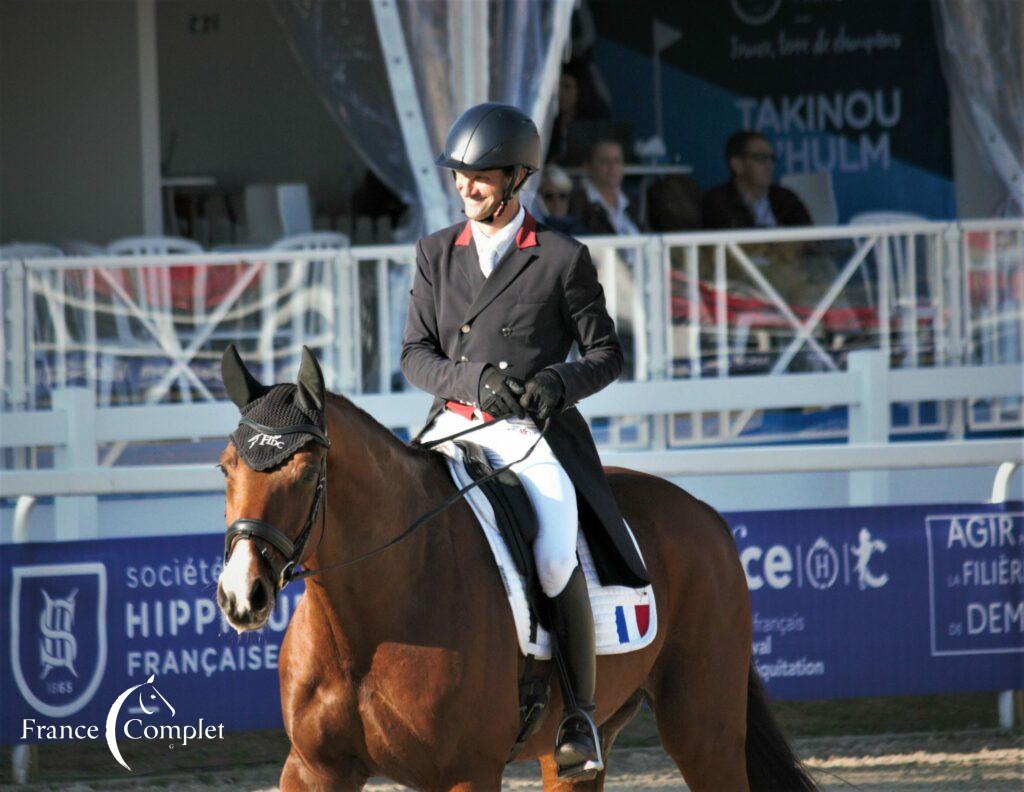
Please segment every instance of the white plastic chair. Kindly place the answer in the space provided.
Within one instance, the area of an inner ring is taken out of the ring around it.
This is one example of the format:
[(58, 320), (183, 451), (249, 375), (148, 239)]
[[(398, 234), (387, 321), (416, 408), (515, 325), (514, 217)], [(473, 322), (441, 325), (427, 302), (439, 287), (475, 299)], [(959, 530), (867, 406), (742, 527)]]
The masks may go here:
[[(310, 310), (322, 317), (322, 321), (331, 322), (329, 306), (336, 291), (334, 269), (323, 266), (328, 256), (323, 259), (309, 259), (304, 274), (300, 269), (288, 267), (286, 281), (291, 281), (296, 290), (290, 300), (291, 312), (291, 343), (295, 351), (293, 366), (298, 367), (298, 350), (307, 338), (314, 333), (315, 323), (311, 323), (308, 314)], [(346, 235), (335, 232), (313, 232), (282, 238), (271, 245), (271, 249), (281, 251), (328, 251), (348, 248), (351, 242)], [(261, 285), (265, 290), (277, 283), (276, 270), (270, 270), (271, 278), (263, 277)], [(275, 325), (268, 316), (263, 326), (265, 331)], [(325, 367), (328, 376), (333, 377), (332, 365), (328, 362)], [(303, 281), (293, 280), (301, 277)], [(264, 303), (267, 295), (263, 294)]]
[[(906, 311), (912, 310), (916, 311), (920, 296), (916, 294), (916, 274), (908, 273), (906, 251), (902, 237), (889, 237), (887, 241), (890, 261), (890, 271), (894, 276), (895, 289), (891, 290), (890, 301), (900, 323), (902, 337), (901, 342), (906, 346), (909, 342), (907, 336), (917, 331), (916, 327), (907, 325)], [(928, 218), (922, 215), (903, 211), (874, 211), (856, 214), (850, 218), (849, 225), (856, 226), (898, 225), (910, 223), (927, 222)], [(882, 255), (877, 245), (872, 253), (879, 271), (881, 271)], [(865, 283), (870, 305), (876, 303), (871, 292), (870, 282), (865, 272)], [(927, 297), (931, 302), (931, 295), (922, 295)]]
[(24, 243), (14, 242), (0, 247), (0, 259), (23, 259), (40, 258), (61, 257), (65, 254), (60, 248), (46, 243)]
[[(170, 268), (166, 266), (133, 268), (130, 272), (134, 282), (134, 299), (142, 313), (149, 316), (161, 333), (176, 334), (171, 308), (172, 294)], [(203, 247), (192, 240), (178, 237), (158, 236), (139, 236), (118, 239), (108, 244), (107, 253), (113, 256), (150, 256), (197, 253), (203, 253)], [(129, 346), (150, 346), (153, 342), (147, 335), (137, 338), (133, 332), (127, 314), (121, 311), (114, 311), (115, 321), (120, 341)], [(198, 268), (192, 293), (205, 296), (206, 268)], [(187, 379), (182, 375), (177, 379), (184, 402), (191, 400), (190, 386)], [(194, 309), (200, 315), (202, 310), (197, 303)], [(162, 310), (152, 311), (153, 306)]]
[(291, 236), (287, 236), (278, 240), (271, 245), (271, 249), (278, 250), (300, 251), (305, 250), (319, 250), (342, 249), (350, 246), (350, 241), (347, 235), (336, 232), (313, 232)]
[(908, 223), (927, 222), (928, 218), (920, 214), (893, 210), (895, 211), (874, 211), (858, 213), (850, 218), (849, 225), (853, 226), (868, 225), (887, 225)]
[(282, 236), (288, 237), (306, 234), (313, 232), (313, 221), (310, 197), (308, 187), (305, 183), (283, 183), (276, 186), (277, 208), (280, 220)]
[(804, 173), (792, 174), (782, 177), (780, 181), (781, 185), (794, 192), (807, 207), (815, 226), (832, 226), (838, 223), (838, 213), (830, 170), (823, 170), (812, 173)]
[(204, 250), (201, 245), (192, 240), (179, 237), (155, 236), (139, 236), (122, 238), (109, 243), (107, 247), (107, 253), (114, 256), (151, 255), (160, 255), (200, 253)]
[(106, 255), (106, 247), (82, 240), (65, 240), (60, 243), (60, 246), (66, 255), (80, 257), (94, 257)]

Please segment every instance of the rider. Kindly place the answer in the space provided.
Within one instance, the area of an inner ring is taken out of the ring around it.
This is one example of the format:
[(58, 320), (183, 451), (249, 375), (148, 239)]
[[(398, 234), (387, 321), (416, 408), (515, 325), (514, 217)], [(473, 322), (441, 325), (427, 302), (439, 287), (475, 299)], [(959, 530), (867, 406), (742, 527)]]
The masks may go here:
[[(551, 428), (527, 459), (514, 466), (536, 510), (539, 530), (533, 549), (542, 588), (552, 602), (552, 626), (579, 709), (593, 713), (596, 668), (594, 626), (586, 584), (576, 553), (578, 515), (577, 492), (596, 518), (595, 534), (587, 533), (594, 556), (605, 560), (602, 582), (641, 587), (649, 582), (645, 567), (623, 525), (586, 422), (573, 405), (617, 379), (624, 357), (586, 246), (539, 223), (520, 205), (519, 190), (540, 165), (541, 141), (533, 120), (512, 106), (487, 102), (468, 109), (452, 125), (437, 164), (450, 170), (468, 220), (420, 240), (401, 358), (401, 369), (412, 384), (436, 396), (425, 426), (414, 441), (425, 442), (506, 416), (512, 416), (467, 436), (483, 447), (493, 465), (503, 465), (523, 455), (539, 434), (538, 425), (551, 416)], [(600, 754), (585, 721), (573, 719), (554, 755), (560, 767), (595, 766)], [(580, 359), (566, 362), (573, 341), (579, 343)]]

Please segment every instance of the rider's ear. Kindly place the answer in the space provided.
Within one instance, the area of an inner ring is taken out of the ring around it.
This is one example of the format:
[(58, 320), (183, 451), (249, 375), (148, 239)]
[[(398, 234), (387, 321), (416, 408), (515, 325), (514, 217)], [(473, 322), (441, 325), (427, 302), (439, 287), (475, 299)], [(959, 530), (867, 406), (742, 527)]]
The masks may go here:
[(267, 390), (253, 377), (244, 364), (234, 344), (230, 344), (224, 352), (222, 358), (222, 379), (227, 393), (233, 402), (241, 409), (260, 396)]
[(323, 374), (318, 361), (308, 347), (304, 345), (297, 380), (297, 398), (301, 407), (309, 411), (322, 411), (325, 399), (325, 386)]

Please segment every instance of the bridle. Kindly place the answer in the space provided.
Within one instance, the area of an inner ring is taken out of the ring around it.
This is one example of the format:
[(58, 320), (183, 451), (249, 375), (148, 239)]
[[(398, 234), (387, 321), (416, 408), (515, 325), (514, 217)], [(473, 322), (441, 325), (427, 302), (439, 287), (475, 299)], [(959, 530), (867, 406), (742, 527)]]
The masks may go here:
[[(312, 505), (303, 529), (295, 540), (291, 540), (277, 528), (261, 520), (241, 518), (233, 522), (226, 532), (224, 560), (225, 565), (236, 537), (244, 537), (261, 540), (276, 549), (287, 559), (275, 580), (275, 596), (291, 581), (313, 576), (329, 570), (350, 566), (374, 556), (406, 540), (425, 522), (454, 503), (471, 490), (526, 459), (546, 435), (554, 416), (548, 416), (537, 438), (522, 456), (463, 487), (440, 504), (417, 518), (402, 533), (380, 546), (354, 558), (324, 567), (295, 571), (295, 566), (299, 563), (325, 492), (327, 451), (321, 459), (320, 473)], [(268, 427), (243, 417), (239, 422), (269, 434), (308, 433), (327, 449), (331, 444), (324, 431), (314, 425), (302, 424), (283, 427)], [(427, 449), (487, 426), (491, 426), (513, 416), (509, 414), (488, 422), (467, 428), (445, 437), (435, 439), (418, 445)], [(273, 566), (267, 545), (257, 545), (257, 549), (273, 573)], [(321, 521), (326, 520), (326, 507)]]
[[(226, 565), (235, 540), (240, 537), (263, 540), (261, 544), (255, 542), (258, 551), (273, 573), (274, 567), (269, 550), (272, 546), (287, 560), (275, 578), (275, 594), (281, 591), (293, 577), (294, 569), (301, 558), (326, 489), (327, 451), (330, 447), (330, 442), (325, 432), (314, 424), (297, 424), (284, 427), (272, 427), (260, 424), (243, 416), (240, 423), (251, 427), (262, 433), (279, 435), (305, 433), (313, 436), (316, 442), (324, 446), (325, 450), (321, 458), (318, 478), (312, 504), (303, 528), (294, 541), (276, 527), (261, 520), (250, 518), (237, 518), (227, 530), (225, 537), (224, 561)], [(326, 520), (326, 508), (322, 519)]]

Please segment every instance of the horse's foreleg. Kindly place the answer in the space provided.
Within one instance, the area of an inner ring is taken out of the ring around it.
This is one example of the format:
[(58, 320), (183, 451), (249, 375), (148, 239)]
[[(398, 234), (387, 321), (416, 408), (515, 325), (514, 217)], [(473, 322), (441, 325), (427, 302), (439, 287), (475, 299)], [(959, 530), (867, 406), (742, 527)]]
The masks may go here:
[(347, 771), (341, 771), (329, 778), (315, 773), (308, 768), (294, 748), (292, 748), (282, 770), (279, 783), (280, 792), (302, 792), (306, 790), (340, 792), (347, 792), (351, 790), (361, 790), (366, 780), (366, 775), (357, 769), (355, 764)]

